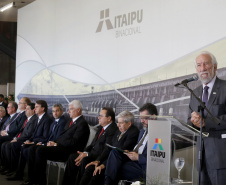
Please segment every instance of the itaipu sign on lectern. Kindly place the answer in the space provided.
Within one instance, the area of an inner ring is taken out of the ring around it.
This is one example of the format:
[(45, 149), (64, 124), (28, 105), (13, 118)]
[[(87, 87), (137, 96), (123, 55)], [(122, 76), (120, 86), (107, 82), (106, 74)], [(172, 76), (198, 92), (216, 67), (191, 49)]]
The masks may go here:
[(156, 184), (160, 185), (179, 184), (195, 184), (197, 180), (197, 172), (195, 166), (196, 164), (195, 159), (196, 153), (196, 149), (195, 145), (196, 143), (195, 139), (199, 134), (195, 131), (192, 130), (187, 126), (176, 119), (172, 117), (162, 116), (164, 117), (158, 117), (157, 120), (149, 120), (148, 135), (149, 136), (148, 141), (147, 165), (146, 184), (149, 185)]

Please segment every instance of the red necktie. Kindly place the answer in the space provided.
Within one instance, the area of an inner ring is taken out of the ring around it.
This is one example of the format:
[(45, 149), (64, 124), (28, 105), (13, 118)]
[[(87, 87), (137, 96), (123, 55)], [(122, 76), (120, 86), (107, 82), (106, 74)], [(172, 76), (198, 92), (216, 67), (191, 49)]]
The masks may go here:
[(98, 137), (98, 140), (99, 138), (102, 134), (104, 132), (104, 128), (103, 127)]
[(73, 121), (74, 120), (72, 120), (69, 125), (69, 127), (72, 125)]
[[(22, 128), (24, 129), (28, 120), (27, 118)], [(23, 130), (22, 130), (17, 137), (18, 139), (20, 137)]]

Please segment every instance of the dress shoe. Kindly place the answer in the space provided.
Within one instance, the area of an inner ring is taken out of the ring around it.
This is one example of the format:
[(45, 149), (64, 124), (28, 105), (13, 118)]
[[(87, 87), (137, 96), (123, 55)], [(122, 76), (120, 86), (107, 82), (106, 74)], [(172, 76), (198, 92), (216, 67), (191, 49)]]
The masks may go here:
[(12, 181), (23, 180), (23, 177), (21, 176), (19, 176), (15, 174), (14, 176), (6, 178), (8, 181)]
[(4, 174), (8, 177), (9, 177), (15, 174), (15, 171), (12, 171), (6, 174)]
[(33, 183), (29, 181), (26, 181), (20, 184), (21, 185), (33, 185)]
[(3, 167), (0, 169), (0, 173), (1, 173), (7, 170), (5, 167)]
[(6, 175), (7, 173), (12, 172), (10, 170), (6, 170), (1, 173), (2, 175)]

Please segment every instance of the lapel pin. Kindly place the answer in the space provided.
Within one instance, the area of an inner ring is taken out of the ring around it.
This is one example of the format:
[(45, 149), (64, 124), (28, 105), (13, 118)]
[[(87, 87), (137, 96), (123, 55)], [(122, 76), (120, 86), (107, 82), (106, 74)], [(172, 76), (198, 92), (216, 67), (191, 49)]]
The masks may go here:
[(216, 92), (213, 92), (213, 94), (216, 94)]

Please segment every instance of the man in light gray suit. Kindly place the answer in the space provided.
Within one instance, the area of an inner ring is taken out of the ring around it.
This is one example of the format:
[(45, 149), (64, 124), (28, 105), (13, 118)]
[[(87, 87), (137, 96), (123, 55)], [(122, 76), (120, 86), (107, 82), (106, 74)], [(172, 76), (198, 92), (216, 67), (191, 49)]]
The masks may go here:
[[(202, 124), (204, 132), (209, 132), (209, 137), (203, 139), (203, 158), (201, 166), (201, 185), (221, 185), (225, 184), (226, 180), (226, 81), (219, 79), (216, 75), (217, 67), (217, 63), (216, 59), (214, 55), (208, 52), (203, 52), (196, 57), (195, 64), (198, 76), (202, 83), (202, 85), (198, 87), (193, 92), (205, 102), (206, 106), (210, 111), (217, 119), (220, 124), (215, 123), (214, 121), (206, 111), (204, 113), (204, 119)], [(199, 129), (201, 124), (201, 117), (198, 108), (199, 104), (197, 100), (192, 96), (191, 97), (189, 107), (188, 123)]]

